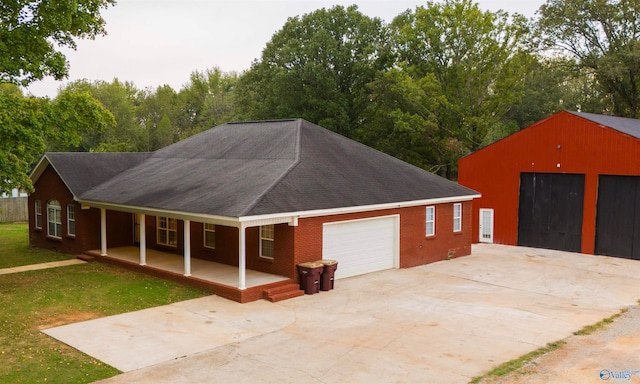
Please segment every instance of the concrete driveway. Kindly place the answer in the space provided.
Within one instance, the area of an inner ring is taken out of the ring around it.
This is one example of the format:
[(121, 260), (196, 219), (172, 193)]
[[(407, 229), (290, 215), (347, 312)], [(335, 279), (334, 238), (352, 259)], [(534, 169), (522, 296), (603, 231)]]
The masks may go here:
[(336, 290), (289, 300), (276, 304), (260, 301), (241, 305), (218, 297), (207, 297), (155, 308), (50, 329), (43, 331), (127, 373), (102, 381), (108, 383), (152, 382), (157, 383), (227, 382), (304, 383), (337, 382), (433, 382), (464, 383), (498, 365), (553, 341), (567, 337), (574, 331), (618, 312), (621, 308), (636, 304), (640, 296), (640, 262), (629, 260), (537, 249), (494, 245), (474, 245), (471, 256), (409, 269), (385, 271), (336, 281)]

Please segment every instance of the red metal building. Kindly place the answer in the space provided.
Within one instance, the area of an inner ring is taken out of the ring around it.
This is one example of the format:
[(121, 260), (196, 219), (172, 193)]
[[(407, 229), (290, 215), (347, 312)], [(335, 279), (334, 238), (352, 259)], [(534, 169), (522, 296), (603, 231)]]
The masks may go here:
[(473, 241), (528, 246), (640, 259), (640, 120), (592, 114), (562, 111), (459, 160), (459, 183), (481, 193), (482, 197), (473, 203)]

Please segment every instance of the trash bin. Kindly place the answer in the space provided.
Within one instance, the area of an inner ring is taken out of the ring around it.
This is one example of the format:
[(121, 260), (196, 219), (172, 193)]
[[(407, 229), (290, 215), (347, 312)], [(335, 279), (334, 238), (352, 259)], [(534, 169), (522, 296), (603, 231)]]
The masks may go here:
[(323, 273), (320, 280), (320, 290), (325, 291), (330, 290), (334, 288), (334, 277), (338, 264), (337, 260), (318, 260), (317, 263), (322, 263), (323, 267)]
[(297, 266), (298, 271), (300, 278), (300, 288), (304, 290), (305, 294), (314, 294), (319, 292), (320, 284), (320, 278), (322, 274), (325, 266), (321, 263), (315, 262), (309, 262), (307, 263), (302, 263)]

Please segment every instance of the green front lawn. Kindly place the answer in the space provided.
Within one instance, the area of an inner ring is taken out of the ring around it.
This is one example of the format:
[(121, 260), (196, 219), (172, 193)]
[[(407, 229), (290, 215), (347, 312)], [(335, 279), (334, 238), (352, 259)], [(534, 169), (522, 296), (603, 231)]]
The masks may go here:
[[(119, 373), (116, 369), (102, 363), (40, 332), (41, 329), (157, 306), (208, 295), (209, 293), (112, 266), (96, 262), (85, 264), (4, 275), (0, 275), (0, 363), (0, 383), (85, 383), (110, 377)], [(9, 235), (13, 242), (4, 235), (14, 230), (0, 230), (0, 255), (16, 253), (12, 258), (22, 260), (20, 253), (28, 253), (24, 245), (25, 241), (14, 234)], [(72, 258), (67, 255), (43, 253), (39, 262), (52, 261), (51, 257)], [(5, 251), (5, 243), (14, 250), (9, 252)], [(32, 255), (24, 255), (27, 260)], [(4, 224), (0, 228), (8, 228)]]
[(10, 224), (0, 223), (0, 268), (6, 268), (69, 259), (74, 257), (69, 255), (38, 248), (32, 248), (29, 246), (28, 229), (28, 225), (23, 223), (21, 224)]

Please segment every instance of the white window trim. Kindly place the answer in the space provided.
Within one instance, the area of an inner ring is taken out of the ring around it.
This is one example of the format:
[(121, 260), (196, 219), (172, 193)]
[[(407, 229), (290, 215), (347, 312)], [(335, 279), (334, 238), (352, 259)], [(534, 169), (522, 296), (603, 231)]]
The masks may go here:
[[(62, 228), (61, 205), (57, 200), (53, 199), (47, 202), (47, 235), (50, 237), (60, 239), (62, 238)], [(56, 215), (55, 213), (57, 210), (58, 214), (59, 221), (52, 221), (51, 216), (51, 211), (54, 212), (53, 216), (54, 216), (53, 220), (56, 220)], [(55, 224), (54, 225), (55, 233), (51, 233), (51, 223)], [(58, 205), (53, 205), (52, 202), (54, 202)], [(59, 230), (57, 229), (59, 225)]]
[[(75, 222), (76, 224), (75, 215), (75, 206), (72, 204), (68, 204), (67, 207), (67, 235), (70, 236), (75, 237), (76, 233), (75, 232)], [(73, 212), (73, 219), (72, 219), (70, 214), (70, 210), (74, 211)], [(73, 221), (73, 232), (71, 232), (71, 228), (72, 228), (71, 224)]]
[[(259, 253), (260, 257), (267, 259), (273, 260), (275, 255), (275, 228), (273, 224), (269, 225), (260, 226), (259, 228), (260, 234)], [(273, 244), (272, 247), (274, 251), (274, 255), (270, 256), (265, 256), (263, 253), (263, 245), (262, 247), (263, 240), (265, 241), (269, 241)], [(263, 227), (270, 227), (268, 226), (272, 227), (272, 229), (273, 237), (263, 237), (263, 230), (262, 232)]]
[[(215, 224), (213, 224), (203, 223), (203, 246), (208, 249), (216, 249), (215, 244), (216, 228)], [(214, 239), (214, 246), (208, 245), (207, 242), (207, 232), (213, 233)], [(207, 228), (207, 224), (213, 226), (213, 229), (211, 229)]]
[[(436, 216), (436, 207), (434, 206), (427, 206), (425, 209), (425, 235), (428, 237), (435, 236), (436, 230), (435, 222)], [(429, 220), (429, 213), (430, 209), (432, 212), (432, 218), (433, 219)], [(429, 223), (433, 224), (431, 225), (432, 229), (433, 230), (429, 231)]]
[(42, 204), (41, 200), (35, 200), (35, 217), (34, 228), (38, 229), (42, 229)]
[[(462, 230), (462, 204), (460, 203), (454, 203), (453, 206), (453, 231), (456, 232), (461, 232)], [(456, 215), (456, 208), (458, 208), (458, 215)]]
[[(177, 233), (177, 219), (162, 216), (158, 216), (156, 219), (156, 244), (171, 247), (177, 247), (178, 238)], [(163, 231), (166, 232), (166, 243), (160, 242), (160, 238), (159, 234)], [(170, 244), (170, 232), (175, 232), (175, 244)], [(165, 219), (166, 227), (161, 227), (160, 224), (163, 218)], [(170, 221), (175, 221), (175, 229), (171, 229)]]

